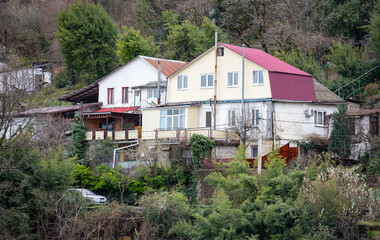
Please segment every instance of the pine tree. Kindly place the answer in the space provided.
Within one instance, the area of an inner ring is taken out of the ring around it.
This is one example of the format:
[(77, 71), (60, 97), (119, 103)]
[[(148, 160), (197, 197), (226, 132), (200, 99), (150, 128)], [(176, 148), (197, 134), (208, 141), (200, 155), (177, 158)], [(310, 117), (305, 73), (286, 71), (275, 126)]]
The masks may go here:
[(73, 157), (77, 156), (79, 160), (84, 158), (85, 146), (85, 126), (78, 115), (76, 115), (74, 119), (74, 124), (75, 122), (72, 138), (72, 143), (69, 155), (69, 157)]
[(61, 47), (60, 51), (64, 57), (67, 69), (71, 75), (72, 79), (74, 83), (80, 80), (85, 80), (89, 83), (99, 78), (104, 76), (113, 70), (116, 63), (116, 40), (118, 32), (118, 28), (109, 15), (105, 11), (102, 6), (93, 4), (86, 1), (85, 4), (78, 2), (70, 6), (67, 11), (64, 10), (60, 12), (57, 21), (57, 32), (55, 32)]
[(328, 147), (329, 151), (335, 154), (339, 159), (343, 160), (347, 160), (351, 154), (351, 140), (349, 130), (349, 122), (346, 116), (347, 108), (347, 104), (338, 105), (338, 112), (333, 113), (333, 127), (330, 138), (330, 142)]

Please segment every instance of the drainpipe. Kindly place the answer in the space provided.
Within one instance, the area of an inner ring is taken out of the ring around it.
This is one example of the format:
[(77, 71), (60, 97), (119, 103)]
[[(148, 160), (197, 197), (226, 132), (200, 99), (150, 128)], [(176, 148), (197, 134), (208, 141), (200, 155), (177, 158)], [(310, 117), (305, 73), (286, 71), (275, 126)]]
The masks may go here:
[(133, 141), (131, 141), (136, 143), (131, 145), (130, 145), (114, 149), (113, 156), (113, 166), (111, 167), (115, 168), (116, 156), (116, 151), (117, 151), (127, 148), (139, 145), (139, 141)]
[(215, 30), (215, 66), (214, 83), (214, 130), (216, 130), (216, 109), (217, 87), (217, 62), (218, 50), (217, 46), (218, 42), (217, 36), (218, 38), (217, 30)]
[(160, 105), (161, 99), (160, 89), (161, 79), (161, 64), (159, 60), (158, 63), (158, 88), (157, 86), (158, 94), (157, 105)]
[(244, 107), (244, 83), (245, 63), (245, 44), (242, 44), (242, 93), (241, 106), (241, 110), (242, 118), (241, 118), (243, 122), (241, 124), (241, 134), (242, 138), (241, 139), (241, 144), (243, 139), (245, 138), (244, 127), (245, 121), (245, 117), (244, 112), (245, 114)]

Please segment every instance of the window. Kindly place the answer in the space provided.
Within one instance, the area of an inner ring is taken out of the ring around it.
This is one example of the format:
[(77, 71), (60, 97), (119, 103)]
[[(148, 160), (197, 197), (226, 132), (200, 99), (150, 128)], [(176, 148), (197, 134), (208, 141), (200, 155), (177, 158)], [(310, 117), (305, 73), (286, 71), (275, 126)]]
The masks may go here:
[(158, 98), (158, 89), (156, 88), (152, 89), (154, 88), (152, 88), (148, 90), (148, 98)]
[(349, 129), (350, 135), (355, 135), (355, 118), (349, 118)]
[(255, 126), (259, 126), (259, 109), (252, 109), (252, 125)]
[(214, 75), (212, 74), (201, 74), (201, 87), (213, 87), (213, 84), (214, 80), (213, 79)]
[(128, 87), (122, 87), (122, 103), (128, 103)]
[(253, 85), (260, 85), (264, 84), (263, 79), (263, 71), (261, 70), (257, 70), (259, 71), (253, 71)]
[(212, 126), (212, 118), (211, 111), (207, 111), (206, 114), (206, 120), (205, 118), (206, 122), (206, 128), (208, 128)]
[(217, 50), (217, 56), (224, 56), (224, 48), (222, 47), (218, 47)]
[(113, 104), (114, 102), (114, 88), (108, 88), (107, 91), (108, 91), (107, 98), (107, 104)]
[(230, 87), (234, 86), (238, 86), (238, 72), (228, 72), (228, 86)]
[(233, 110), (229, 110), (228, 113), (228, 127), (231, 127), (236, 125), (235, 111)]
[(188, 87), (188, 76), (186, 75), (181, 75), (177, 77), (177, 88), (178, 90), (183, 89), (187, 89)]
[(378, 135), (379, 131), (378, 130), (379, 124), (378, 120), (378, 116), (371, 116), (370, 119), (370, 134)]
[(134, 94), (135, 92), (135, 97), (140, 97), (140, 90), (135, 90), (135, 91)]
[(167, 110), (161, 110), (160, 113), (160, 129), (163, 130), (183, 129), (185, 128), (186, 109), (169, 109)]
[(258, 147), (256, 146), (252, 146), (251, 151), (251, 157), (253, 158), (257, 158), (258, 156)]
[(314, 122), (316, 126), (324, 126), (325, 124), (325, 118), (326, 112), (319, 111), (315, 111), (314, 114)]

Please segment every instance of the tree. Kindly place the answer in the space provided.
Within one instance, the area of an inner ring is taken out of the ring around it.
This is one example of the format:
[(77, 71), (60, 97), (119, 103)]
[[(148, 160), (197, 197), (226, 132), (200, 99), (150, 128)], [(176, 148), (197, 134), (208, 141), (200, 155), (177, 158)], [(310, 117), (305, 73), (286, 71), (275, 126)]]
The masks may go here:
[(368, 31), (374, 44), (374, 48), (377, 53), (380, 53), (380, 0), (378, 0), (375, 6), (373, 13), (371, 13), (370, 18), (369, 24), (367, 25)]
[(72, 138), (72, 144), (69, 155), (71, 157), (77, 156), (79, 160), (80, 160), (84, 158), (85, 146), (85, 126), (81, 119), (79, 115), (76, 115), (74, 119), (74, 124), (75, 122)]
[(154, 41), (152, 36), (145, 38), (142, 36), (139, 30), (135, 30), (133, 27), (129, 27), (123, 26), (124, 33), (120, 35), (117, 41), (117, 48), (116, 53), (118, 57), (120, 62), (123, 64), (128, 62), (139, 55), (143, 55), (148, 56), (155, 57), (159, 50), (159, 47), (155, 45)]
[(333, 113), (333, 127), (330, 138), (330, 142), (328, 147), (329, 151), (335, 154), (339, 159), (343, 160), (347, 160), (351, 154), (351, 140), (349, 130), (349, 124), (348, 120), (346, 116), (347, 108), (347, 104), (338, 105), (338, 111)]
[(196, 169), (199, 167), (199, 162), (204, 159), (211, 156), (211, 150), (214, 146), (214, 142), (209, 138), (202, 135), (197, 134), (193, 134), (190, 139), (189, 143), (191, 147), (190, 149), (192, 153), (193, 164), (194, 164), (193, 168)]
[[(352, 77), (348, 74), (354, 72), (354, 71), (357, 65), (361, 60), (361, 54), (360, 49), (357, 48), (347, 43), (335, 42), (331, 48), (330, 46), (330, 54), (327, 55), (326, 58), (329, 62), (333, 64), (332, 69), (346, 77)], [(352, 76), (355, 77), (357, 76)]]
[(212, 23), (209, 19), (205, 17), (200, 28), (187, 20), (184, 21), (180, 24), (174, 24), (176, 25), (169, 24), (169, 34), (167, 38), (167, 46), (166, 54), (168, 58), (181, 60), (186, 61), (190, 61), (208, 49), (214, 44), (215, 40), (214, 38), (215, 30), (219, 30), (218, 33), (218, 38), (220, 42), (225, 41), (226, 37), (220, 29)]
[(55, 33), (61, 46), (60, 50), (64, 57), (67, 68), (74, 83), (82, 79), (89, 83), (96, 79), (104, 76), (114, 69), (116, 57), (115, 50), (118, 31), (117, 27), (110, 17), (99, 4), (97, 5), (87, 2), (84, 4), (77, 2), (69, 7), (67, 11), (64, 10), (60, 12), (57, 21), (57, 30)]
[(302, 49), (294, 49), (286, 53), (284, 50), (275, 53), (275, 56), (291, 65), (296, 67), (312, 75), (316, 79), (320, 82), (325, 82), (326, 78), (325, 74), (322, 68), (310, 53), (306, 53), (302, 51), (300, 50)]

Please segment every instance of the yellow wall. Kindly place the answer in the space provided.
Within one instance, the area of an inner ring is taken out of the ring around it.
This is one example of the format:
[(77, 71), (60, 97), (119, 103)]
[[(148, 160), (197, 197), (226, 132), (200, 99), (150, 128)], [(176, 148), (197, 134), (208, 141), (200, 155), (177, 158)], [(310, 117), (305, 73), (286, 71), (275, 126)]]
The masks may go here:
[[(187, 67), (173, 75), (169, 78), (167, 103), (193, 101), (206, 101), (214, 97), (214, 88), (200, 88), (201, 74), (208, 73), (214, 73), (215, 69), (215, 51), (211, 50), (192, 63)], [(218, 82), (217, 91), (217, 100), (236, 100), (241, 99), (242, 62), (242, 56), (225, 47), (224, 48), (224, 56), (218, 57), (218, 65), (217, 78)], [(268, 71), (256, 64), (246, 59), (245, 62), (245, 99), (254, 99), (271, 98), (271, 93), (270, 88)], [(264, 70), (264, 84), (258, 86), (253, 85), (253, 70)], [(237, 87), (227, 87), (228, 72), (238, 72), (239, 76), (239, 83)], [(188, 75), (188, 89), (181, 90), (177, 90), (177, 75)]]
[(199, 107), (197, 106), (192, 106), (186, 111), (188, 111), (187, 116), (187, 128), (198, 128), (199, 120)]
[(145, 139), (153, 139), (155, 135), (154, 134), (155, 129), (159, 129), (160, 119), (160, 109), (144, 109), (142, 115), (142, 138)]

